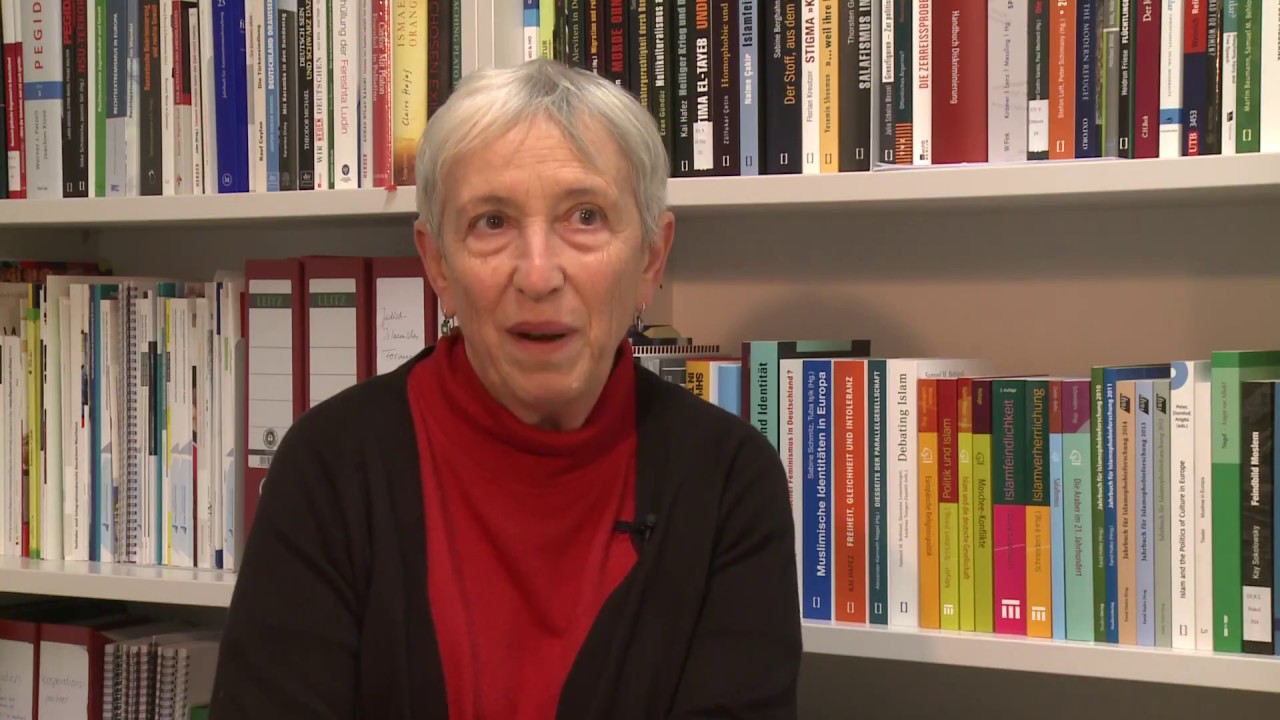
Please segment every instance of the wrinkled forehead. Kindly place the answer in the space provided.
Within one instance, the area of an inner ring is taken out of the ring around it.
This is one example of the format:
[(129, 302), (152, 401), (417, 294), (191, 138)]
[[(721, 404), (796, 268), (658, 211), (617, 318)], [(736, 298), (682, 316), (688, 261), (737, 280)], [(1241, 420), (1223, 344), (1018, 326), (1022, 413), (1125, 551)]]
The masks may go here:
[(480, 199), (502, 196), (513, 202), (521, 199), (516, 196), (534, 191), (549, 197), (596, 197), (597, 201), (620, 202), (631, 196), (632, 179), (619, 143), (598, 124), (585, 117), (568, 128), (546, 119), (539, 119), (498, 128), (484, 136), (477, 136), (454, 156), (444, 178), (444, 207), (446, 215), (464, 208)]

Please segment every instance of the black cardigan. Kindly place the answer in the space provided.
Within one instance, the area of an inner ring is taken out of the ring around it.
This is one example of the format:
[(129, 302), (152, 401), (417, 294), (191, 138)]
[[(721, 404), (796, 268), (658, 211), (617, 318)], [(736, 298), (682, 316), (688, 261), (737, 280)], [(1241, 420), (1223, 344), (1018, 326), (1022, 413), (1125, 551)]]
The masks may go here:
[[(245, 549), (223, 637), (211, 707), (212, 720), (432, 719), (448, 717), (444, 680), (428, 598), (424, 515), (416, 437), (406, 392), (409, 369), (430, 354), (430, 348), (394, 372), (364, 382), (319, 405), (295, 421), (275, 456)], [(614, 720), (668, 718), (794, 718), (801, 643), (794, 532), (784, 468), (772, 446), (746, 422), (637, 365), (637, 517), (657, 520), (647, 540), (637, 532), (638, 563), (605, 602), (572, 666), (561, 693), (557, 718)]]

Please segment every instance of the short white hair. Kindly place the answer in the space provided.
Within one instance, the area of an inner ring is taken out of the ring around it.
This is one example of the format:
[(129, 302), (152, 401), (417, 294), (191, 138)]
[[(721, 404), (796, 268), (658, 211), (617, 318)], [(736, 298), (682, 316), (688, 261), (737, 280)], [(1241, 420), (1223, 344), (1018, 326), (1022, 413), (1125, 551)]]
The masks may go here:
[(653, 115), (627, 90), (596, 74), (548, 59), (535, 59), (510, 68), (480, 70), (467, 75), (429, 121), (419, 143), (416, 161), (416, 201), (418, 217), (438, 243), (442, 239), (443, 213), (443, 189), (451, 163), (471, 149), (540, 118), (556, 125), (587, 164), (599, 168), (596, 151), (582, 134), (585, 128), (596, 128), (614, 139), (628, 168), (646, 242), (656, 242), (662, 215), (667, 208), (668, 155)]

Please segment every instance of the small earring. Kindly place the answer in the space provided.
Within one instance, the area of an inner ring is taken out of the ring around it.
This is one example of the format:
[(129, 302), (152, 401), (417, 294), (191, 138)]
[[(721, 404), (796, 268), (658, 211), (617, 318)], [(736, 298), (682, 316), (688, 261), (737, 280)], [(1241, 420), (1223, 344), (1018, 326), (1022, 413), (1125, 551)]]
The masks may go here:
[(637, 310), (634, 318), (633, 325), (637, 333), (641, 332), (644, 328), (644, 324), (642, 315), (646, 307), (646, 304), (642, 302), (639, 309)]
[(440, 328), (440, 336), (442, 337), (450, 335), (456, 327), (455, 319), (453, 315), (445, 314), (441, 321)]

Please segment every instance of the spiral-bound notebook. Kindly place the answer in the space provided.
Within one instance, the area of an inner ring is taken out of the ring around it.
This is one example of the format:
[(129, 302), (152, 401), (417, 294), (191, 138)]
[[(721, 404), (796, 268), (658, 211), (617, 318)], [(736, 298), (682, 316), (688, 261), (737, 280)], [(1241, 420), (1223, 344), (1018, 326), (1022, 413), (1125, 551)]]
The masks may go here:
[(191, 640), (162, 647), (160, 656), (161, 684), (165, 694), (157, 698), (157, 720), (188, 720), (192, 706), (207, 705), (211, 699), (213, 684), (219, 649), (219, 642), (217, 637)]

